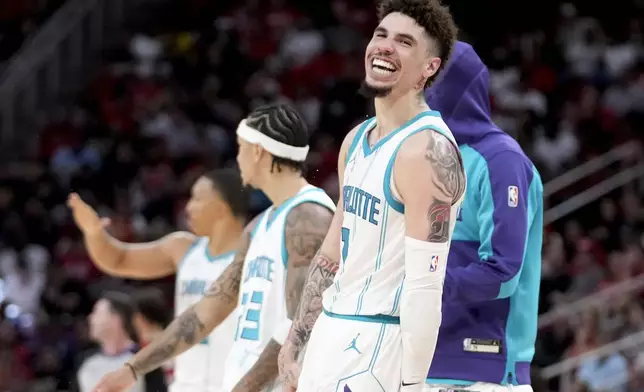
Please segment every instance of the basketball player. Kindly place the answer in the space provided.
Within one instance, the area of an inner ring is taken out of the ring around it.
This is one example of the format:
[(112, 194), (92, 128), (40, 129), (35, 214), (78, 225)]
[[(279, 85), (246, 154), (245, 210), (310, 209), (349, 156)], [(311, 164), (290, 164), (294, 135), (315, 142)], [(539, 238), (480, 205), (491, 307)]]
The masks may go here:
[(332, 286), (324, 291), (322, 303), (324, 313), (316, 320), (306, 351), (299, 384), (294, 385), (288, 369), (281, 368), (291, 391), (296, 388), (298, 392), (361, 391), (421, 391), (431, 362), (441, 320), (442, 288), (451, 236), (465, 188), (465, 179), (460, 154), (451, 133), (438, 112), (431, 111), (424, 101), (423, 90), (434, 79), (450, 52), (456, 35), (456, 29), (449, 11), (436, 0), (383, 0), (378, 9), (379, 23), (366, 50), (365, 59), (366, 75), (362, 91), (375, 98), (376, 117), (367, 120), (348, 134), (342, 146), (339, 165), (342, 210), (336, 213), (330, 232), (312, 266), (302, 303), (292, 329), (282, 357), (292, 359), (287, 365), (292, 365), (300, 347), (293, 348), (306, 338), (319, 310), (318, 301), (310, 301), (328, 285), (339, 262), (340, 267)]
[(226, 362), (224, 390), (235, 392), (281, 391), (283, 386), (278, 382), (277, 356), (287, 334), (302, 291), (309, 265), (327, 233), (335, 207), (332, 201), (323, 191), (308, 184), (301, 174), (308, 151), (308, 132), (304, 121), (290, 105), (278, 104), (259, 108), (241, 122), (237, 130), (239, 149), (237, 158), (244, 182), (263, 191), (274, 204), (247, 225), (233, 262), (211, 287), (203, 299), (175, 319), (159, 338), (152, 342), (132, 359), (127, 366), (106, 376), (96, 390), (102, 392), (123, 391), (143, 375), (196, 344), (232, 312), (238, 306), (235, 342)]
[(433, 362), (427, 380), (429, 392), (449, 389), (483, 391), (532, 392), (530, 370), (537, 333), (538, 304), (541, 273), (541, 256), (543, 225), (543, 185), (537, 170), (516, 141), (496, 126), (491, 119), (488, 88), (488, 70), (472, 47), (464, 42), (457, 42), (449, 61), (439, 80), (427, 90), (426, 99), (431, 107), (440, 111), (459, 145), (468, 179), (468, 189), (454, 233), (444, 285), (443, 306), (444, 315)]
[[(191, 196), (186, 209), (192, 232), (175, 232), (156, 241), (143, 244), (127, 244), (110, 237), (104, 229), (108, 221), (98, 217), (97, 213), (76, 194), (70, 195), (68, 203), (72, 211), (76, 223), (83, 233), (87, 248), (92, 259), (100, 269), (112, 275), (136, 279), (151, 279), (163, 277), (176, 273), (175, 314), (180, 315), (201, 299), (208, 288), (233, 261), (234, 251), (240, 239), (248, 209), (248, 192), (243, 188), (241, 179), (237, 171), (230, 169), (222, 169), (212, 171), (200, 177), (192, 187)], [(176, 359), (172, 391), (221, 391), (225, 357), (232, 344), (237, 321), (234, 317), (229, 317), (210, 335), (199, 340), (199, 345)]]

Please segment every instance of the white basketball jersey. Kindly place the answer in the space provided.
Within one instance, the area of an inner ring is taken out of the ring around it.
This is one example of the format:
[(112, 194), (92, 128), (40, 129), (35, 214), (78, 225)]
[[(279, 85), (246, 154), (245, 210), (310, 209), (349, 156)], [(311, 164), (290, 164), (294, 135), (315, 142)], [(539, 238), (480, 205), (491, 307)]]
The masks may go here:
[[(237, 383), (252, 367), (275, 333), (277, 327), (288, 319), (285, 295), (286, 276), (288, 256), (285, 241), (285, 227), (288, 214), (295, 207), (303, 203), (316, 203), (335, 211), (335, 204), (322, 189), (308, 185), (297, 194), (277, 208), (270, 207), (262, 213), (253, 232), (251, 242), (245, 258), (240, 291), (238, 321), (234, 344), (228, 359), (224, 384), (227, 391), (232, 390)], [(275, 384), (267, 388), (266, 391), (282, 390), (276, 380)]]
[[(205, 339), (200, 343), (177, 357), (175, 363), (174, 380), (170, 388), (171, 392), (222, 392), (224, 364), (233, 342), (236, 323), (236, 314), (234, 312)], [(234, 257), (234, 252), (213, 256), (208, 251), (209, 238), (203, 237), (198, 239), (186, 253), (178, 268), (175, 295), (175, 312), (177, 316), (202, 299), (203, 295), (211, 285), (232, 262)]]
[[(367, 134), (376, 127), (376, 118), (371, 118), (364, 122), (359, 129), (349, 151), (343, 181), (343, 225), (341, 234), (342, 246), (341, 250), (342, 262), (333, 284), (323, 293), (323, 305), (326, 312), (353, 318), (357, 316), (398, 317), (400, 299), (405, 272), (404, 250), (405, 246), (405, 230), (404, 207), (393, 182), (393, 167), (398, 149), (408, 137), (419, 132), (431, 130), (442, 134), (456, 145), (453, 136), (438, 112), (427, 110), (370, 147)], [(451, 207), (450, 234), (452, 234), (461, 200)]]

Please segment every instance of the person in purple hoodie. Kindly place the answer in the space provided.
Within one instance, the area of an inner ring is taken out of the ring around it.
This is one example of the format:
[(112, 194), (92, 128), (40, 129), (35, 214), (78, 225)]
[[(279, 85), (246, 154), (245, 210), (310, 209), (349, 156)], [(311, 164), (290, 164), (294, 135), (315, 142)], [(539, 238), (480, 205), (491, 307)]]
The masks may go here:
[(457, 41), (448, 63), (439, 80), (426, 91), (426, 100), (431, 109), (439, 111), (455, 137), (464, 161), (467, 178), (466, 196), (458, 216), (449, 254), (443, 297), (443, 319), (434, 358), (427, 378), (428, 390), (507, 391), (532, 391), (530, 384), (530, 369), (537, 332), (538, 303), (541, 269), (541, 256), (543, 221), (543, 185), (536, 168), (515, 140), (496, 126), (491, 120), (487, 68), (471, 46)]

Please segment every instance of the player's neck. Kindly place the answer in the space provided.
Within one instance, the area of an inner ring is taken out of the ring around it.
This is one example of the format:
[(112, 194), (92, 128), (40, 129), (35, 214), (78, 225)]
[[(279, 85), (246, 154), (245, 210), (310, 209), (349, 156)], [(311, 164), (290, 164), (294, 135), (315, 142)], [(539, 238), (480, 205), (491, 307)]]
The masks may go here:
[(215, 256), (227, 253), (233, 251), (237, 248), (238, 241), (243, 231), (244, 224), (234, 217), (229, 219), (218, 219), (213, 225), (209, 238), (208, 249), (210, 254)]
[(270, 178), (260, 188), (276, 207), (282, 205), (287, 200), (296, 195), (304, 186), (308, 185), (308, 182), (298, 173), (293, 172), (288, 169), (283, 169), (282, 173), (278, 172), (272, 173)]
[(393, 92), (385, 97), (380, 97), (375, 99), (375, 106), (376, 120), (378, 127), (378, 133), (383, 136), (399, 128), (404, 125), (412, 118), (422, 112), (430, 110), (424, 100), (419, 99), (418, 91), (411, 91), (404, 95), (397, 95)]
[(124, 352), (132, 347), (134, 343), (133, 344), (132, 340), (125, 336), (117, 335), (103, 340), (101, 343), (101, 348), (103, 353), (107, 355), (118, 355)]

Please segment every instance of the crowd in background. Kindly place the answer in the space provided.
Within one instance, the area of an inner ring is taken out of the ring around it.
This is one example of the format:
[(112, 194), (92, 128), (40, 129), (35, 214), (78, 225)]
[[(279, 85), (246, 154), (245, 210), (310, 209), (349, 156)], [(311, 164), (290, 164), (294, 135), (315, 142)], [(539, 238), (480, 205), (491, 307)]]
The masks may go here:
[[(339, 146), (346, 132), (366, 117), (372, 108), (356, 93), (363, 74), (363, 50), (376, 22), (372, 1), (333, 0), (328, 3), (295, 4), (285, 0), (249, 0), (226, 7), (201, 0), (171, 2), (138, 20), (128, 41), (107, 51), (103, 68), (74, 102), (56, 108), (39, 136), (37, 159), (8, 166), (1, 174), (0, 197), (2, 295), (5, 305), (0, 320), (0, 391), (24, 391), (55, 379), (58, 389), (64, 390), (72, 374), (76, 355), (90, 346), (85, 318), (99, 289), (123, 284), (99, 273), (93, 266), (63, 202), (71, 189), (112, 219), (111, 233), (125, 241), (145, 241), (186, 226), (183, 211), (191, 184), (206, 167), (234, 165), (236, 125), (248, 110), (267, 101), (292, 100), (309, 123), (312, 136), (308, 180), (338, 197), (336, 166)], [(545, 181), (624, 142), (638, 146), (644, 139), (644, 7), (624, 2), (610, 14), (565, 3), (551, 9), (547, 26), (527, 27), (486, 40), (470, 39), (490, 69), (490, 91), (495, 122), (518, 140), (537, 165)], [(542, 313), (639, 276), (644, 272), (644, 189), (636, 181), (545, 228), (541, 309)], [(544, 367), (581, 354), (644, 328), (641, 292), (633, 292), (580, 315), (564, 316), (540, 332), (534, 365)], [(583, 360), (571, 379), (576, 391), (643, 391), (644, 349), (636, 347), (604, 358)], [(547, 200), (553, 205), (590, 185), (581, 182)], [(252, 197), (254, 214), (267, 206), (268, 200), (259, 192)], [(637, 154), (609, 169), (616, 171), (637, 161), (641, 154)], [(172, 279), (154, 282), (172, 295)], [(600, 171), (593, 180), (601, 180), (614, 172)], [(27, 18), (14, 20), (23, 27)], [(553, 381), (543, 388), (558, 388)]]

